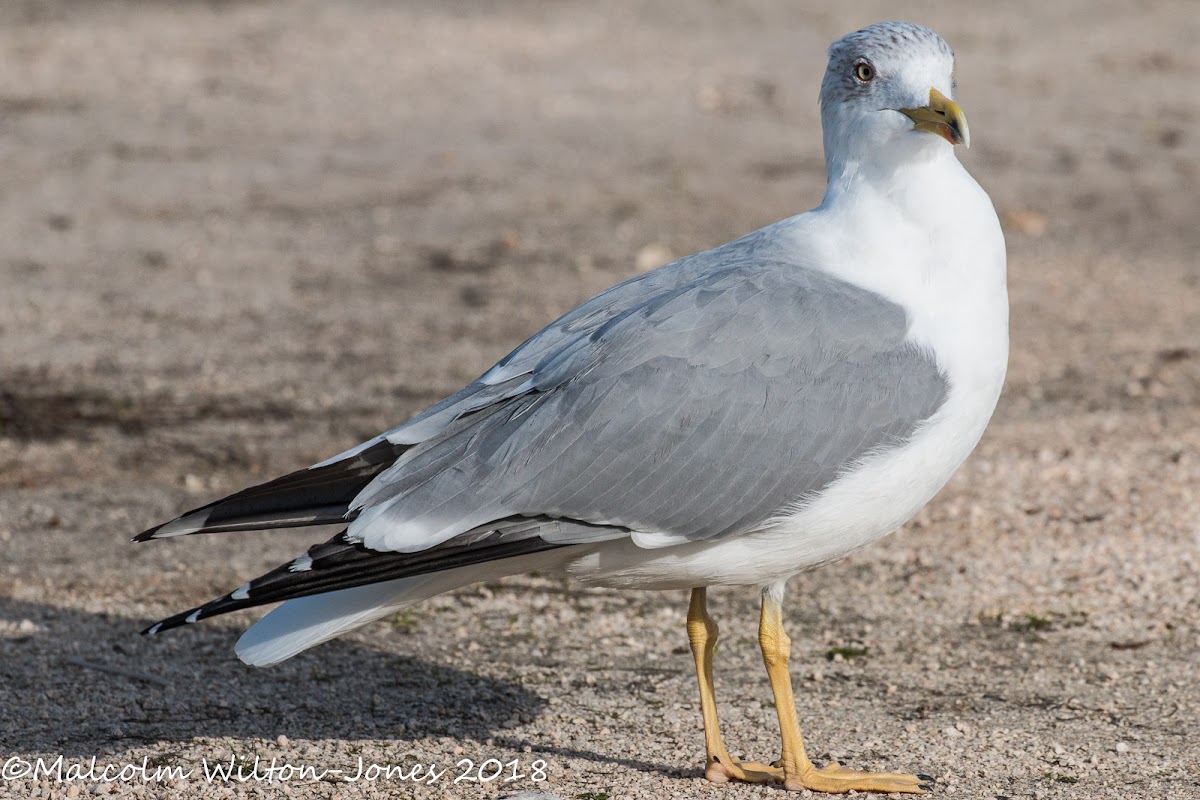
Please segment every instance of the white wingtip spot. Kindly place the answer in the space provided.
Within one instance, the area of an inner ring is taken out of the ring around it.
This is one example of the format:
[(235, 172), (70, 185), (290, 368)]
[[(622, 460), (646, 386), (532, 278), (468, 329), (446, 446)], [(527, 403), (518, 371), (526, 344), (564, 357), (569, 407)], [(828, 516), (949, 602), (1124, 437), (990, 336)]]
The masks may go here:
[(297, 558), (290, 564), (289, 569), (290, 571), (295, 572), (308, 571), (312, 569), (312, 559), (307, 553)]
[(160, 632), (162, 626), (162, 622), (153, 624), (147, 631), (147, 635), (154, 635)]
[(230, 594), (231, 599), (241, 601), (249, 598), (249, 592), (251, 587), (251, 583), (246, 583)]
[(198, 620), (200, 613), (200, 609), (196, 609), (185, 618), (185, 623), (190, 624), (194, 623)]

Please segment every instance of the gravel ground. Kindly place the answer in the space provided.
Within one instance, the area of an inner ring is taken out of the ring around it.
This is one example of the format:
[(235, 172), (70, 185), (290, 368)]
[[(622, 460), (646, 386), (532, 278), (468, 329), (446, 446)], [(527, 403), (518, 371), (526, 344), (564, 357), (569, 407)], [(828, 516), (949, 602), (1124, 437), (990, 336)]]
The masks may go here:
[[(7, 0), (0, 12), (0, 554), (0, 745), (3, 797), (492, 797), (527, 791), (568, 798), (779, 797), (777, 788), (707, 785), (682, 595), (584, 590), (536, 576), (463, 589), (264, 671), (242, 667), (231, 648), (251, 613), (146, 640), (142, 625), (238, 585), (317, 539), (301, 532), (211, 537), (133, 547), (128, 535), (215, 496), (320, 459), (402, 419), (464, 383), (549, 319), (624, 276), (815, 205), (824, 185), (815, 99), (827, 42), (865, 23), (902, 16), (935, 26), (959, 51), (958, 90), (977, 145), (961, 155), (1000, 209), (1009, 236), (1013, 350), (1007, 390), (981, 447), (942, 494), (900, 533), (851, 558), (793, 581), (788, 616), (801, 719), (814, 757), (937, 776), (935, 795), (968, 798), (1188, 798), (1200, 796), (1200, 531), (1200, 93), (1200, 18), (1191, 2), (1032, 2), (952, 7), (870, 0), (826, 10), (783, 0), (480, 4), (458, 0), (375, 2)], [(755, 593), (719, 589), (712, 605), (724, 628), (717, 673), (726, 737), (735, 753), (772, 760), (778, 736), (755, 640)], [(59, 758), (92, 776), (72, 781), (18, 775), (25, 760)], [(204, 769), (233, 760), (249, 779), (205, 778)]]

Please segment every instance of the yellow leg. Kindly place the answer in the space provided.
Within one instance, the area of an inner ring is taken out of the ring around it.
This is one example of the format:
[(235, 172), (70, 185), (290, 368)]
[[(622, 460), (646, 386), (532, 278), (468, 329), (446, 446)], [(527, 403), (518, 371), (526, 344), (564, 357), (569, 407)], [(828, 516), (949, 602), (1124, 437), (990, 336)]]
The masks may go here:
[(692, 592), (688, 615), (687, 626), (699, 684), (707, 757), (705, 777), (716, 784), (734, 780), (761, 783), (783, 780), (782, 770), (753, 762), (741, 763), (732, 758), (726, 749), (720, 736), (715, 697), (712, 662), (718, 635), (718, 626), (706, 611), (706, 588), (695, 588)]
[(821, 769), (816, 769), (806, 754), (798, 722), (788, 666), (790, 651), (790, 640), (782, 626), (782, 585), (777, 585), (763, 590), (759, 635), (760, 644), (778, 715), (782, 741), (781, 763), (785, 788), (794, 791), (805, 789), (818, 792), (839, 793), (854, 791), (922, 793), (922, 779), (915, 775), (887, 773), (865, 773), (846, 768), (834, 761)]

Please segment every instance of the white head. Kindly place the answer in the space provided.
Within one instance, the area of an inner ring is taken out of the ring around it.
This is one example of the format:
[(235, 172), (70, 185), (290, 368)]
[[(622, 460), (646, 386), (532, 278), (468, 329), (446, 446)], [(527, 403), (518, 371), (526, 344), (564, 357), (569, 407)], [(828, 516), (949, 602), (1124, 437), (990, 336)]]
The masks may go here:
[(856, 169), (900, 163), (921, 155), (932, 156), (948, 153), (954, 144), (969, 144), (969, 133), (964, 114), (952, 100), (954, 93), (954, 54), (946, 42), (934, 31), (919, 25), (903, 22), (879, 23), (847, 35), (832, 44), (820, 96), (826, 164), (830, 179), (847, 168)]

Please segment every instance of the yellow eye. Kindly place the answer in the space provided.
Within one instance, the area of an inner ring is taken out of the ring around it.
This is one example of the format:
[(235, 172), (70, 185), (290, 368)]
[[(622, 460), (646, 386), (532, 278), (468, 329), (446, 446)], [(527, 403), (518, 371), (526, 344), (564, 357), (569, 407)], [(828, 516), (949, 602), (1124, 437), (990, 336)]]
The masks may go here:
[(873, 67), (869, 64), (865, 62), (858, 62), (854, 67), (854, 74), (857, 80), (863, 83), (867, 83), (873, 79), (875, 75)]

